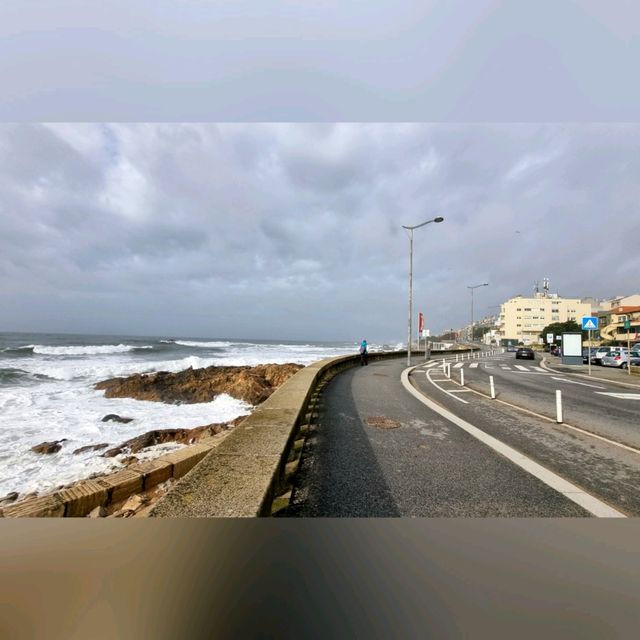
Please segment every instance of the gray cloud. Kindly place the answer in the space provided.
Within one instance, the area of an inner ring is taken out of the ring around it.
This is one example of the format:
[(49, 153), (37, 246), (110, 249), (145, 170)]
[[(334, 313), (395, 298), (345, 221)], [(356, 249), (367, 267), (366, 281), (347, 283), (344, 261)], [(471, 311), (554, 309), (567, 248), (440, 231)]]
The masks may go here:
[(172, 334), (229, 337), (352, 339), (364, 333), (372, 340), (404, 340), (409, 240), (401, 226), (444, 214), (446, 223), (417, 230), (414, 245), (414, 304), (435, 331), (465, 323), (469, 313), (468, 285), (489, 281), (491, 286), (476, 292), (477, 314), (517, 293), (530, 293), (535, 281), (547, 276), (562, 295), (601, 296), (636, 292), (640, 152), (640, 128), (636, 125), (210, 124), (123, 125), (0, 125), (0, 330), (22, 330)]

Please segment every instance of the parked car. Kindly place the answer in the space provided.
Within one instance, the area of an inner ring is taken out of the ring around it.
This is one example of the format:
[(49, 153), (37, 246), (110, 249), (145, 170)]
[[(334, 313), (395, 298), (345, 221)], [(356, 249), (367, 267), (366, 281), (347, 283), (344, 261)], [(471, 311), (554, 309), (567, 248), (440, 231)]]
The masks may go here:
[(535, 360), (535, 355), (533, 350), (529, 347), (521, 347), (517, 349), (515, 356), (516, 359), (528, 359)]
[(613, 347), (600, 347), (596, 349), (596, 350), (592, 352), (591, 360), (592, 364), (601, 365), (602, 363), (601, 361), (603, 357), (609, 354), (612, 348)]
[(629, 362), (631, 366), (640, 366), (640, 352), (632, 352), (634, 351), (630, 352)]
[(623, 368), (624, 370), (628, 365), (629, 355), (626, 349), (617, 348), (617, 349), (611, 351), (601, 359), (601, 363), (603, 366)]
[(590, 355), (590, 352), (592, 357), (596, 349), (591, 348), (590, 350), (588, 347), (583, 347), (582, 350), (582, 358), (583, 364), (588, 364)]
[(506, 351), (509, 352), (516, 352), (517, 350), (517, 348), (513, 345), (508, 345)]

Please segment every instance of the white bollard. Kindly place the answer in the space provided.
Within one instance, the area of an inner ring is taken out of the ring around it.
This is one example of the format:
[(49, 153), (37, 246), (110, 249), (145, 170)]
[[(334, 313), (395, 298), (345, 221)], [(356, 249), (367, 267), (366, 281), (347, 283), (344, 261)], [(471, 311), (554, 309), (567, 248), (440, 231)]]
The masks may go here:
[(451, 365), (449, 364), (447, 364), (446, 377), (449, 378), (451, 377)]
[(456, 362), (458, 362), (458, 354), (456, 354)]
[(445, 360), (443, 357), (442, 362), (442, 367), (444, 373), (445, 370)]
[(496, 398), (495, 391), (494, 380), (493, 376), (490, 376), (490, 395), (492, 399), (495, 399)]
[(562, 408), (562, 401), (561, 390), (556, 390), (556, 399), (557, 423), (562, 423), (563, 421)]
[(460, 382), (461, 386), (463, 386), (465, 385), (464, 380), (464, 369), (460, 369)]

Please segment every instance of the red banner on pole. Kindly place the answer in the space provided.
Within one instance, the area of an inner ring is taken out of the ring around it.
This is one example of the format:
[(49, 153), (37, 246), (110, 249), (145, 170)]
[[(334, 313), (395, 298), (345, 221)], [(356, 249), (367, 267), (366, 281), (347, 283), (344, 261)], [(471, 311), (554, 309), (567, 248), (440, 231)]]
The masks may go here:
[(424, 328), (424, 317), (422, 312), (419, 312), (419, 333), (421, 334)]

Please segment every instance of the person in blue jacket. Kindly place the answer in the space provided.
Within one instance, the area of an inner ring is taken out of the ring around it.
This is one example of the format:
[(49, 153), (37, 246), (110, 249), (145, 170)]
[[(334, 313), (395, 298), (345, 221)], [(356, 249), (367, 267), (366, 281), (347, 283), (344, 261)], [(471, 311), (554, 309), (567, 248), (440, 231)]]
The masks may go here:
[(362, 340), (360, 347), (360, 360), (361, 366), (369, 365), (368, 364), (368, 345), (366, 340)]

